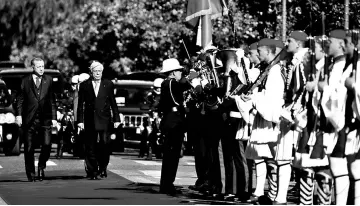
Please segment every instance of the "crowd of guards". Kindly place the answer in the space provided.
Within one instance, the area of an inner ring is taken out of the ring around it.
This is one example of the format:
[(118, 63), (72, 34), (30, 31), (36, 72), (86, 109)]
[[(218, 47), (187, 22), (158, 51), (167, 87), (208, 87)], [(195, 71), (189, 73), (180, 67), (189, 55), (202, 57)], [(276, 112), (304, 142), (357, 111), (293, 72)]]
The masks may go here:
[[(281, 40), (265, 38), (248, 46), (242, 45), (235, 49), (220, 50), (213, 46), (204, 47), (192, 61), (192, 66), (187, 70), (175, 59), (164, 60), (162, 72), (168, 76), (162, 83), (158, 110), (162, 115), (160, 129), (164, 137), (164, 150), (161, 175), (160, 192), (174, 195), (180, 192), (174, 185), (184, 133), (193, 145), (197, 178), (196, 184), (188, 187), (204, 194), (240, 202), (267, 204), (286, 204), (288, 200), (288, 193), (292, 176), (296, 182), (294, 190), (298, 192), (298, 204), (360, 204), (360, 154), (358, 153), (360, 144), (360, 85), (358, 68), (359, 30), (333, 30), (326, 36), (310, 36), (302, 31), (292, 31), (283, 43)], [(222, 182), (222, 170), (225, 178)], [(256, 183), (251, 182), (255, 176)]]

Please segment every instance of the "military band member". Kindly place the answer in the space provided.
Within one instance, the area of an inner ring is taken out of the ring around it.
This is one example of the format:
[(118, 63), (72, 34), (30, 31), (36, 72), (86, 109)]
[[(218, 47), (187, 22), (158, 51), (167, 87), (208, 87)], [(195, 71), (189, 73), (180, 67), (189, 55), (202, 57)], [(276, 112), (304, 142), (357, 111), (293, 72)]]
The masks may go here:
[(164, 151), (162, 163), (160, 186), (160, 192), (167, 194), (174, 195), (180, 191), (175, 190), (174, 183), (178, 167), (179, 159), (185, 131), (185, 110), (183, 106), (183, 93), (187, 88), (184, 84), (180, 83), (182, 76), (183, 66), (181, 66), (177, 59), (171, 58), (163, 61), (163, 66), (160, 72), (168, 75), (167, 79), (165, 79), (161, 85), (161, 89), (159, 107), (159, 111), (162, 112), (162, 119), (160, 128), (164, 135)]
[[(241, 96), (235, 94), (230, 96), (228, 100), (232, 103), (227, 109), (230, 111), (225, 130), (225, 134), (222, 143), (228, 146), (223, 146), (224, 148), (228, 148), (228, 150), (224, 149), (223, 154), (224, 152), (225, 176), (225, 191), (227, 194), (224, 199), (236, 198), (240, 201), (244, 201), (249, 199), (251, 193), (252, 187), (251, 167), (248, 167), (248, 162), (245, 156), (245, 150), (248, 138), (249, 138), (251, 130), (251, 126), (243, 120), (241, 115), (238, 109), (242, 108), (236, 104), (240, 97)], [(250, 49), (253, 49), (252, 54), (252, 60), (244, 56), (244, 50), (240, 49), (236, 52), (237, 60), (237, 64), (240, 68), (235, 69), (236, 73), (231, 79), (232, 87), (231, 91), (240, 85), (249, 85), (256, 80), (260, 72), (259, 68), (251, 67), (251, 61), (256, 61), (253, 63), (259, 63), (257, 56), (257, 43), (254, 43)], [(236, 174), (235, 179), (232, 173)], [(233, 165), (235, 165), (235, 171), (233, 166)], [(232, 192), (236, 192), (233, 195)]]

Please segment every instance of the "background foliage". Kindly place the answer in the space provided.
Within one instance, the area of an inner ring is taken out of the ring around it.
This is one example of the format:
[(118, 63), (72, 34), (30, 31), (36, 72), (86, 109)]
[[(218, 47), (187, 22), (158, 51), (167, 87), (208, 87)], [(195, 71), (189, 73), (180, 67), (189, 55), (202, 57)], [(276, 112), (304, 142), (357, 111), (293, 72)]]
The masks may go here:
[[(113, 78), (125, 73), (136, 71), (151, 71), (159, 69), (164, 58), (174, 57), (186, 62), (187, 55), (181, 40), (185, 43), (191, 55), (195, 54), (196, 49), (195, 42), (196, 36), (195, 32), (187, 26), (185, 21), (186, 9), (186, 0), (159, 0), (155, 1), (141, 0), (0, 0), (0, 60), (14, 60), (27, 62), (32, 56), (40, 56), (45, 58), (48, 68), (59, 69), (68, 80), (73, 74), (87, 72), (90, 60), (96, 59), (103, 63), (107, 68), (104, 75), (109, 78)], [(234, 17), (237, 34), (237, 38), (243, 42), (250, 44), (264, 37), (281, 38), (281, 26), (282, 4), (281, 0), (242, 0), (238, 1), (230, 1), (229, 6), (234, 12)], [(294, 30), (304, 30), (309, 34), (317, 35), (321, 34), (321, 11), (326, 13), (326, 31), (342, 27), (344, 23), (344, 0), (287, 0), (287, 29), (288, 33)], [(234, 37), (228, 17), (224, 16), (213, 20), (213, 43), (220, 48), (226, 48), (232, 46)], [(360, 3), (356, 0), (350, 0), (350, 28), (359, 28), (359, 15)]]

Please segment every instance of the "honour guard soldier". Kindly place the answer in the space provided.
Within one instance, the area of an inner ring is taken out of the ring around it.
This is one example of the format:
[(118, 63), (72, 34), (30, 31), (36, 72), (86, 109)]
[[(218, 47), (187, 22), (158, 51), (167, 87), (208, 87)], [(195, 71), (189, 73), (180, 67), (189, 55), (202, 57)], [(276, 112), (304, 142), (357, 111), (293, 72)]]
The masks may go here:
[[(335, 197), (336, 204), (360, 204), (360, 181), (360, 164), (358, 152), (359, 150), (359, 126), (360, 124), (358, 112), (359, 98), (359, 93), (357, 89), (359, 86), (356, 82), (359, 77), (358, 43), (359, 35), (358, 31), (355, 30), (348, 33), (345, 39), (345, 52), (348, 58), (340, 82), (336, 89), (335, 93), (332, 94), (332, 99), (338, 100), (339, 109), (335, 108), (339, 111), (332, 115), (334, 117), (329, 120), (336, 123), (338, 130), (343, 127), (339, 132), (337, 141), (333, 151), (329, 157), (331, 169), (335, 179)], [(352, 182), (354, 185), (354, 191), (349, 191), (349, 186)], [(350, 195), (352, 192), (354, 196)], [(345, 38), (342, 35), (341, 38)]]
[[(313, 117), (315, 116), (311, 96), (312, 95), (319, 78), (320, 72), (324, 67), (325, 57), (324, 59), (325, 54), (321, 44), (326, 37), (316, 36), (313, 41), (315, 44), (313, 57), (310, 58), (315, 58), (314, 65), (310, 62), (309, 66), (316, 67), (314, 73), (309, 75), (314, 75), (313, 80), (308, 80), (305, 86), (309, 96), (307, 103), (307, 126), (303, 130), (299, 138), (299, 145), (293, 162), (293, 166), (300, 169), (300, 204), (306, 205), (319, 204), (329, 204), (331, 203), (330, 199), (331, 191), (329, 191), (329, 185), (332, 180), (329, 167), (328, 159), (325, 155), (315, 158), (311, 158), (310, 156), (314, 149), (313, 145), (308, 145), (309, 136), (313, 136), (317, 137), (323, 133), (315, 125), (319, 124), (319, 119)], [(314, 201), (315, 185), (315, 180), (317, 183), (317, 197)]]
[[(346, 34), (344, 30), (334, 30), (330, 32), (328, 45), (326, 53), (333, 59), (329, 69), (330, 73), (327, 79), (318, 82), (318, 91), (321, 93), (315, 93), (315, 98), (313, 98), (315, 105), (319, 105), (317, 101), (320, 101), (320, 124), (319, 129), (323, 131), (323, 145), (326, 154), (331, 155), (329, 158), (330, 169), (335, 182), (335, 196), (336, 204), (340, 204), (344, 201), (342, 196), (344, 191), (342, 187), (349, 182), (348, 177), (343, 175), (347, 174), (346, 163), (342, 158), (338, 158), (335, 154), (338, 149), (334, 149), (338, 140), (338, 132), (344, 127), (344, 122), (339, 121), (343, 115), (341, 110), (342, 106), (345, 102), (346, 91), (339, 86), (342, 84), (342, 76), (345, 65), (345, 42)], [(323, 183), (328, 184), (328, 190), (324, 192), (330, 199), (332, 179), (324, 177)], [(313, 154), (314, 156), (317, 151), (313, 150)], [(326, 76), (326, 68), (324, 68), (325, 74)], [(315, 112), (317, 113), (317, 108)]]
[(160, 192), (168, 194), (175, 195), (177, 192), (173, 184), (175, 180), (180, 156), (181, 149), (184, 137), (185, 129), (185, 110), (183, 106), (184, 99), (183, 98), (183, 92), (188, 88), (181, 83), (183, 68), (180, 64), (177, 59), (171, 58), (163, 61), (163, 66), (161, 72), (167, 74), (167, 79), (165, 79), (161, 85), (161, 89), (159, 107), (159, 111), (162, 112), (163, 119), (162, 117), (160, 128), (164, 135), (164, 151), (162, 163), (160, 186)]
[(256, 164), (257, 182), (255, 191), (249, 201), (257, 201), (259, 197), (263, 195), (264, 191), (266, 176), (266, 166), (265, 159), (274, 158), (275, 155), (274, 146), (278, 139), (280, 118), (280, 113), (283, 102), (284, 80), (281, 73), (281, 69), (280, 65), (272, 63), (275, 57), (276, 49), (274, 41), (270, 39), (263, 39), (258, 42), (259, 60), (268, 64), (272, 62), (270, 70), (265, 70), (268, 72), (266, 80), (262, 82), (258, 91), (250, 96), (246, 95), (242, 95), (241, 98), (244, 102), (250, 101), (251, 105), (257, 112), (255, 116), (251, 135), (246, 149), (245, 154), (248, 159), (258, 160)]

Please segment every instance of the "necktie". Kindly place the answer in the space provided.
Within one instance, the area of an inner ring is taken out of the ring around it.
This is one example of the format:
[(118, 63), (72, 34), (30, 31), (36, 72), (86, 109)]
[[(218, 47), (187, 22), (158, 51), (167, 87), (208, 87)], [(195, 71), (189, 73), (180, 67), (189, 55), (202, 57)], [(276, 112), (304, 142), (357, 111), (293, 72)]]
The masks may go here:
[(93, 82), (95, 83), (95, 95), (97, 96), (98, 95), (99, 87), (99, 82), (97, 81)]
[(39, 88), (40, 84), (40, 77), (36, 77), (36, 87)]

